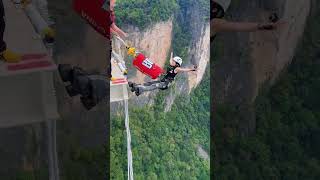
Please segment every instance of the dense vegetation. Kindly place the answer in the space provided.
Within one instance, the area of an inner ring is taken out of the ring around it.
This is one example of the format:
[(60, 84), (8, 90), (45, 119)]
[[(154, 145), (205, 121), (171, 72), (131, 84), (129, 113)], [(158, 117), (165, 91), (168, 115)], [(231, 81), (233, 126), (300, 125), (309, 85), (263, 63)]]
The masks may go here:
[(59, 154), (59, 160), (61, 164), (60, 167), (60, 179), (65, 180), (79, 180), (100, 179), (105, 179), (107, 172), (106, 166), (107, 164), (106, 159), (107, 161), (107, 157), (106, 147), (103, 145), (89, 148), (75, 142), (79, 141), (71, 135), (68, 136), (64, 136), (65, 139), (60, 139), (60, 144), (66, 144), (63, 148), (63, 152)]
[(165, 21), (172, 17), (177, 13), (181, 12), (181, 9), (185, 9), (193, 3), (198, 3), (200, 8), (199, 10), (202, 14), (204, 18), (208, 18), (210, 2), (206, 0), (197, 0), (199, 1), (191, 0), (117, 0), (116, 8), (115, 10), (117, 18), (117, 24), (121, 26), (127, 24), (133, 25), (142, 29), (153, 23), (161, 21)]
[[(139, 107), (130, 106), (130, 124), (132, 136), (133, 166), (135, 179), (146, 179), (150, 180), (159, 179), (209, 179), (209, 160), (201, 157), (198, 153), (199, 147), (209, 153), (209, 132), (210, 108), (209, 95), (210, 89), (209, 70), (208, 70), (202, 83), (188, 97), (184, 94), (177, 97), (170, 112), (164, 113), (164, 100), (170, 90), (159, 92), (153, 106)], [(151, 17), (152, 13), (145, 13), (149, 15), (140, 15), (148, 17), (144, 21), (136, 22), (136, 19), (129, 19), (124, 17), (128, 23), (140, 26), (145, 26), (149, 23), (174, 17), (173, 43), (172, 41), (173, 51), (184, 59), (188, 56), (188, 49), (190, 45), (191, 36), (189, 26), (189, 22), (186, 17), (187, 12), (190, 7), (190, 3), (196, 1), (190, 0), (182, 1), (160, 1), (150, 1), (157, 3), (145, 6), (147, 9), (141, 9), (142, 6), (135, 4), (137, 7), (136, 12), (142, 11), (147, 12), (151, 9), (155, 11), (162, 11), (162, 6), (170, 6), (170, 3), (175, 4), (172, 8), (179, 9), (176, 13), (172, 9), (160, 17)], [(112, 119), (111, 131), (111, 179), (126, 179), (127, 173), (126, 134), (124, 127), (124, 116), (114, 115)], [(131, 13), (131, 9), (123, 9), (122, 12)], [(119, 7), (123, 7), (123, 1), (119, 1)], [(140, 3), (148, 3), (149, 1), (138, 1)], [(123, 19), (120, 12), (119, 19)]]
[(117, 24), (121, 25), (124, 24), (130, 24), (142, 28), (151, 23), (157, 22), (162, 20), (163, 21), (168, 19), (172, 16), (173, 12), (177, 10), (178, 6), (176, 0), (160, 0), (162, 1), (156, 0), (118, 0), (117, 2), (117, 6), (115, 11), (117, 16)]
[[(166, 113), (163, 112), (163, 96), (160, 96), (155, 105), (151, 107), (138, 108), (130, 107), (130, 117), (132, 138), (133, 164), (135, 175), (135, 179), (146, 179), (150, 180), (157, 179), (209, 179), (209, 161), (201, 158), (198, 154), (197, 150), (200, 145), (205, 151), (209, 152), (209, 110), (210, 104), (208, 95), (209, 91), (209, 76), (207, 75), (204, 81), (191, 95), (190, 99), (183, 96), (178, 97), (170, 112)], [(120, 116), (112, 118), (111, 146), (111, 179), (126, 179), (127, 160), (126, 151), (126, 137), (124, 127), (124, 117)]]
[(293, 62), (279, 80), (274, 86), (264, 92), (257, 98), (255, 107), (256, 111), (256, 115), (257, 127), (255, 135), (248, 137), (240, 137), (236, 126), (240, 111), (236, 108), (230, 105), (219, 105), (215, 119), (216, 125), (215, 150), (219, 156), (217, 163), (214, 169), (216, 178), (220, 180), (233, 179), (243, 180), (274, 179), (294, 180), (303, 179), (314, 180), (319, 179), (320, 175), (320, 100), (320, 59), (319, 52), (320, 13), (319, 8), (314, 18), (309, 18), (306, 31)]

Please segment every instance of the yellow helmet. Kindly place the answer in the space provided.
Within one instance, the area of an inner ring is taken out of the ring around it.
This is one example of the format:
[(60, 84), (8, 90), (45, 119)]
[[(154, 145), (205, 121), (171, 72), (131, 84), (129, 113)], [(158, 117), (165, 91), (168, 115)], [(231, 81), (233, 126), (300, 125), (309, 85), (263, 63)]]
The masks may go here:
[(135, 54), (135, 48), (131, 47), (129, 47), (127, 53), (129, 55), (134, 56)]

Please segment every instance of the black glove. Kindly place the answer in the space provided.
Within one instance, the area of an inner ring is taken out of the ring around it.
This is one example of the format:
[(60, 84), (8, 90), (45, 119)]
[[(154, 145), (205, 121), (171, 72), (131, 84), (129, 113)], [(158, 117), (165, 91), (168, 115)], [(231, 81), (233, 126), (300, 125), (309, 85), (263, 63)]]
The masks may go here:
[(279, 21), (279, 18), (277, 14), (275, 13), (274, 13), (269, 16), (269, 20), (270, 22), (275, 23)]
[(194, 69), (191, 71), (196, 71), (197, 69), (197, 65), (194, 65)]
[(258, 24), (258, 30), (274, 30), (275, 28), (275, 27), (274, 23), (265, 23), (263, 24)]

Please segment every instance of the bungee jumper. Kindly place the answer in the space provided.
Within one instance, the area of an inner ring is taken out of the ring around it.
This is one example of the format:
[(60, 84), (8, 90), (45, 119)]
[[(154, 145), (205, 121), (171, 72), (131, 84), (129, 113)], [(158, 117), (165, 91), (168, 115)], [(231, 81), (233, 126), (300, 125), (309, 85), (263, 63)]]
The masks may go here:
[(170, 61), (166, 71), (163, 75), (162, 73), (161, 76), (160, 80), (155, 81), (147, 82), (143, 84), (138, 84), (131, 82), (129, 82), (129, 88), (130, 86), (132, 92), (134, 92), (138, 96), (147, 91), (152, 91), (158, 89), (162, 90), (166, 90), (174, 80), (177, 74), (183, 72), (188, 72), (197, 71), (197, 65), (192, 68), (183, 68), (181, 67), (182, 63), (182, 59), (181, 58), (177, 56), (173, 57), (173, 53), (171, 51)]
[[(67, 93), (72, 97), (80, 94), (81, 101), (85, 108), (89, 110), (108, 97), (107, 93), (109, 80), (106, 78), (107, 74), (89, 73), (85, 71), (79, 67), (73, 67), (68, 64), (61, 64), (57, 67), (63, 82), (68, 83), (66, 86)], [(163, 71), (161, 68), (146, 57), (141, 53), (135, 51), (135, 48), (127, 47), (129, 55), (134, 56), (133, 65), (139, 70), (153, 79), (159, 78), (160, 80), (153, 81), (142, 84), (136, 84), (132, 82), (128, 83), (131, 90), (133, 92), (138, 96), (147, 91), (152, 91), (158, 89), (163, 90), (167, 89), (174, 80), (177, 74), (182, 72), (186, 72), (197, 71), (197, 67), (189, 68), (182, 68), (182, 59), (177, 56), (173, 57), (173, 53), (171, 53), (169, 67), (168, 65), (167, 71)]]

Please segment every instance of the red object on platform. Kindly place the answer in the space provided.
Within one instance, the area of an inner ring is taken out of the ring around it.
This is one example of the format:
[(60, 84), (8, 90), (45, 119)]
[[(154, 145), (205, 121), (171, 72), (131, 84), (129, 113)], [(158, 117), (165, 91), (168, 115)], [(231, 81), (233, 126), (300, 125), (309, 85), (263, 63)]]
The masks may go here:
[(8, 71), (13, 71), (26, 70), (30, 69), (43, 68), (52, 66), (52, 62), (48, 61), (40, 60), (42, 61), (36, 61), (27, 63), (11, 65), (8, 65), (7, 68)]
[(73, 7), (76, 12), (84, 19), (98, 32), (105, 37), (109, 38), (110, 40), (110, 26), (111, 24), (110, 13), (109, 9), (107, 9), (109, 2), (108, 0), (73, 0)]
[(55, 66), (53, 62), (52, 62), (47, 54), (43, 53), (35, 53), (33, 54), (23, 54), (22, 57), (21, 61), (17, 63), (7, 63), (7, 70), (12, 72), (13, 71), (30, 70), (46, 68), (50, 68)]
[(154, 79), (158, 78), (164, 71), (161, 67), (152, 62), (149, 58), (145, 57), (142, 53), (139, 53), (135, 58), (133, 61), (133, 65), (140, 71), (146, 75)]

